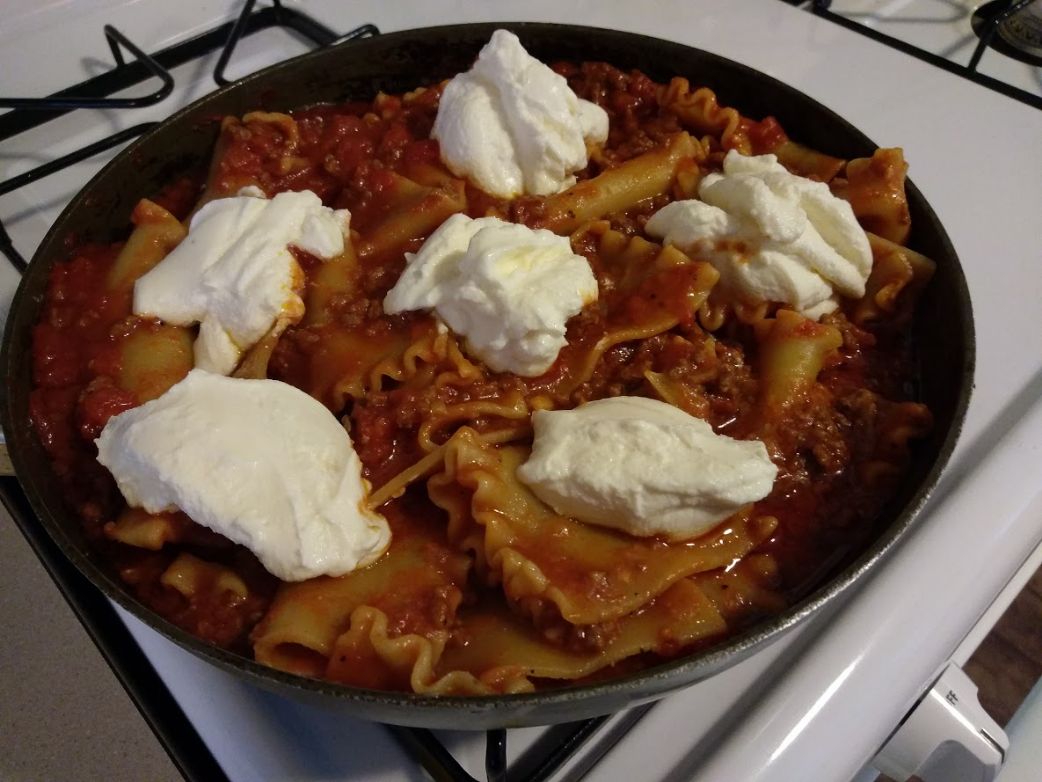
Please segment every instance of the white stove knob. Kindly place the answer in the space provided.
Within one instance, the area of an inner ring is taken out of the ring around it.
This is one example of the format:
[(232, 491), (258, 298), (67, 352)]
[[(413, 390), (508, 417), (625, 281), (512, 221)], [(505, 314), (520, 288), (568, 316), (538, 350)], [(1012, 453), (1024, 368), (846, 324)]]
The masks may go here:
[(981, 707), (977, 698), (977, 687), (957, 665), (950, 664), (926, 694), (909, 713), (873, 760), (872, 765), (881, 772), (899, 781), (915, 776), (925, 782), (991, 782), (998, 774), (1009, 746), (1007, 735)]

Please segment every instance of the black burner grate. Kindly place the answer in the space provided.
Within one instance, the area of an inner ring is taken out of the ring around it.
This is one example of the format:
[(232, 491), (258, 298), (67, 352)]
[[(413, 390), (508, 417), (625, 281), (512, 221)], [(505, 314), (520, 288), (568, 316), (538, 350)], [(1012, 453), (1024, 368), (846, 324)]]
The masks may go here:
[[(222, 51), (212, 76), (218, 85), (227, 84), (224, 72), (238, 42), (245, 36), (267, 28), (278, 27), (295, 32), (318, 47), (378, 34), (380, 30), (368, 23), (341, 36), (300, 11), (283, 6), (280, 0), (273, 0), (273, 5), (255, 11), (256, 0), (247, 0), (238, 18), (151, 55), (144, 52), (115, 27), (108, 25), (103, 29), (117, 66), (107, 72), (42, 98), (0, 98), (0, 106), (15, 109), (0, 115), (0, 142), (79, 108), (137, 108), (154, 105), (169, 96), (175, 84), (171, 69), (218, 50)], [(27, 185), (101, 152), (112, 148), (150, 130), (156, 122), (138, 124), (15, 177), (0, 182), (0, 196)], [(0, 221), (0, 250), (19, 271), (25, 271), (28, 262), (15, 247), (4, 226)], [(150, 94), (133, 98), (111, 98), (115, 94), (153, 78), (159, 79), (163, 86)], [(133, 54), (135, 59), (128, 61), (123, 57), (123, 48)]]
[[(512, 764), (507, 763), (507, 730), (491, 730), (486, 733), (485, 776), (486, 782), (544, 782), (560, 771), (576, 752), (602, 728), (611, 717), (604, 716), (576, 722), (548, 727), (544, 735), (526, 752)], [(463, 768), (452, 754), (430, 730), (387, 726), (399, 744), (438, 782), (479, 782)], [(649, 705), (632, 710), (626, 717), (624, 731), (628, 729), (650, 709)], [(599, 751), (588, 754), (584, 759), (586, 768), (591, 768), (609, 747), (601, 747)]]
[[(102, 29), (118, 69), (128, 70), (123, 54), (123, 47), (131, 52), (144, 70), (161, 81), (164, 86), (150, 94), (133, 98), (91, 97), (90, 91), (85, 91), (82, 97), (76, 94), (77, 87), (43, 98), (0, 98), (0, 107), (33, 110), (55, 110), (47, 114), (54, 116), (59, 113), (78, 108), (133, 108), (152, 105), (168, 97), (174, 88), (174, 79), (164, 67), (134, 44), (113, 26), (107, 25)], [(9, 113), (4, 119), (13, 116)]]

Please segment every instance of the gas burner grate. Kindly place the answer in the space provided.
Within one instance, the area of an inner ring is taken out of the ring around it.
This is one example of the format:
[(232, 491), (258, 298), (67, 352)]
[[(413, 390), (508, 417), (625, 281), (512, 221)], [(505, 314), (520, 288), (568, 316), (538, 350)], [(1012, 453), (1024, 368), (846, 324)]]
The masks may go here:
[(247, 0), (238, 18), (232, 25), (214, 71), (214, 80), (220, 87), (232, 83), (225, 76), (226, 67), (238, 43), (244, 35), (269, 26), (282, 26), (296, 31), (309, 38), (320, 46), (326, 46), (380, 34), (379, 28), (372, 24), (366, 24), (356, 28), (343, 35), (338, 36), (326, 27), (301, 12), (281, 6), (281, 0), (273, 0), (274, 5), (254, 14), (255, 0)]
[[(488, 782), (544, 782), (555, 774), (603, 727), (610, 717), (603, 716), (576, 722), (549, 727), (542, 738), (512, 764), (507, 763), (507, 731), (502, 729), (486, 731), (485, 778)], [(403, 748), (438, 782), (480, 782), (467, 772), (432, 732), (423, 729), (387, 726), (390, 732)], [(584, 758), (587, 769), (600, 760), (602, 753), (595, 753)], [(641, 718), (651, 705), (635, 710), (634, 720)]]
[[(93, 94), (89, 88), (84, 89), (82, 96), (77, 94), (80, 88), (86, 87), (86, 83), (44, 98), (0, 98), (0, 107), (28, 110), (53, 110), (42, 121), (75, 108), (133, 108), (152, 105), (161, 101), (171, 94), (174, 87), (174, 80), (167, 69), (133, 43), (112, 25), (106, 25), (103, 29), (109, 47), (117, 66), (116, 70), (130, 71), (123, 55), (124, 48), (134, 55), (138, 64), (149, 74), (159, 79), (164, 84), (161, 88), (145, 96), (129, 98), (89, 97)], [(106, 95), (117, 90), (109, 89)], [(13, 115), (4, 115), (5, 120)], [(7, 138), (9, 134), (0, 137)]]
[[(995, 0), (981, 7), (974, 17), (974, 28), (981, 39), (967, 65), (952, 62), (938, 55), (864, 25), (831, 10), (832, 0), (812, 0), (810, 7), (811, 12), (834, 23), (943, 69), (1034, 107), (1042, 110), (1042, 96), (1036, 95), (979, 72), (977, 68), (984, 53), (990, 45), (997, 50), (1005, 52), (1002, 46), (994, 42), (996, 33), (1002, 23), (1023, 9), (1035, 0)], [(1023, 60), (1025, 55), (1021, 54), (1017, 58)]]
[[(239, 41), (245, 36), (268, 28), (279, 27), (293, 31), (320, 47), (379, 34), (378, 28), (368, 23), (341, 36), (302, 12), (282, 5), (281, 0), (274, 0), (272, 5), (255, 11), (256, 0), (247, 0), (238, 18), (151, 55), (147, 54), (113, 26), (107, 25), (103, 30), (117, 65), (112, 70), (42, 98), (0, 98), (0, 106), (14, 109), (0, 116), (0, 142), (80, 108), (137, 108), (154, 105), (167, 97), (175, 86), (169, 70), (215, 51), (221, 51), (213, 76), (218, 85), (228, 84), (224, 72)], [(15, 177), (0, 182), (0, 197), (145, 133), (158, 123), (148, 122), (121, 131)], [(19, 272), (24, 272), (29, 263), (14, 245), (4, 226), (0, 221), (0, 251)], [(133, 98), (110, 98), (114, 94), (130, 88), (152, 78), (158, 78), (164, 86), (150, 94)], [(122, 52), (124, 48), (136, 58), (127, 62)]]
[[(0, 196), (4, 195), (66, 168), (88, 158), (126, 142), (146, 132), (158, 123), (149, 122), (136, 125), (113, 134), (73, 152), (42, 165), (22, 174), (0, 182)], [(1, 220), (0, 223), (0, 253), (4, 254), (13, 267), (21, 274), (27, 270), (28, 262), (14, 245)]]

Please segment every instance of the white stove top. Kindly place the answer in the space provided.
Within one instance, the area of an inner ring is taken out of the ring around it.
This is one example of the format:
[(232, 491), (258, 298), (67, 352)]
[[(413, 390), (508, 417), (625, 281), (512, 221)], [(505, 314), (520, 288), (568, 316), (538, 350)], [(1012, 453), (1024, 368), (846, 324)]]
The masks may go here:
[[(588, 779), (851, 779), (862, 767), (1041, 537), (1042, 415), (1030, 403), (1042, 397), (1042, 279), (1036, 213), (1042, 198), (1042, 113), (775, 0), (650, 0), (637, 4), (530, 2), (436, 0), (412, 5), (394, 2), (307, 0), (293, 4), (338, 31), (371, 21), (384, 31), (465, 21), (532, 20), (593, 24), (668, 38), (737, 60), (793, 85), (838, 112), (881, 145), (903, 146), (912, 177), (945, 224), (965, 268), (974, 302), (978, 336), (978, 383), (960, 445), (918, 529), (835, 617), (822, 616), (745, 662), (643, 712), (617, 716), (614, 723), (637, 722), (630, 732), (601, 731), (591, 745), (607, 757), (590, 771)], [(425, 778), (382, 728), (252, 689), (187, 654), (128, 616), (127, 625), (231, 779), (408, 780)], [(40, 95), (94, 74), (111, 62), (100, 28), (110, 22), (150, 52), (234, 16), (239, 0), (160, 3), (156, 0), (102, 0), (76, 8), (74, 20), (65, 2), (8, 1), (0, 42), (4, 94)], [(166, 116), (178, 106), (211, 90), (214, 56), (175, 70), (179, 90), (160, 106), (131, 112), (80, 111), (0, 144), (1, 180), (123, 127)], [(28, 256), (72, 193), (101, 165), (99, 159), (0, 198), (0, 216), (22, 253)], [(282, 31), (265, 31), (242, 41), (228, 72), (234, 78), (307, 47)], [(444, 738), (470, 772), (481, 779), (485, 738), (455, 733)], [(882, 7), (962, 14), (969, 2), (850, 2), (875, 13)], [(0, 262), (0, 315), (5, 312), (18, 275)], [(511, 757), (539, 738), (540, 730), (510, 731)], [(832, 10), (846, 14), (845, 3), (837, 0)], [(9, 67), (16, 62), (48, 67)], [(903, 29), (930, 25), (911, 21)]]
[[(968, 65), (980, 39), (974, 31), (973, 20), (974, 12), (986, 3), (975, 0), (833, 0), (830, 11), (877, 31), (922, 48), (961, 65)], [(1035, 95), (1042, 95), (1042, 70), (1039, 66), (1016, 60), (990, 48), (982, 56), (977, 70), (982, 74), (993, 77)]]

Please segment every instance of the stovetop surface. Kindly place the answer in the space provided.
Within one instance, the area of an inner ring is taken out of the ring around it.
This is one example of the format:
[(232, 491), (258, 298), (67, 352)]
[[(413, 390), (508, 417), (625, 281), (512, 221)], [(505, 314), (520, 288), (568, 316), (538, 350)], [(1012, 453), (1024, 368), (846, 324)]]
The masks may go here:
[[(969, 66), (986, 20), (998, 10), (995, 3), (984, 3), (977, 0), (832, 0), (829, 11), (867, 28), (898, 39), (963, 66)], [(988, 47), (975, 68), (980, 73), (994, 78), (1037, 96), (1042, 96), (1042, 69), (1039, 58), (1024, 60), (1011, 57), (994, 47)], [(999, 46), (1003, 43), (995, 36)]]
[[(792, 84), (841, 114), (883, 146), (902, 145), (911, 164), (911, 175), (946, 225), (967, 272), (978, 322), (978, 385), (962, 442), (940, 493), (949, 492), (975, 468), (971, 457), (991, 443), (1005, 415), (1021, 415), (1011, 405), (1042, 373), (1042, 332), (1037, 328), (1042, 290), (1034, 212), (1042, 201), (1042, 113), (773, 0), (678, 2), (660, 0), (629, 6), (582, 2), (566, 5), (540, 0), (521, 7), (505, 2), (432, 2), (408, 8), (393, 3), (357, 2), (348, 7), (330, 0), (294, 3), (339, 31), (372, 21), (386, 31), (460, 21), (524, 19), (596, 24), (677, 40), (735, 59)], [(421, 773), (403, 764), (387, 733), (379, 726), (341, 718), (252, 689), (184, 653), (129, 617), (128, 625), (231, 777), (418, 779)], [(71, 37), (53, 26), (68, 15), (65, 4), (16, 1), (11, 8), (25, 6), (0, 33), (0, 63), (39, 62), (45, 50), (48, 68), (5, 67), (5, 88), (26, 96), (57, 89), (70, 82), (68, 74), (91, 75), (111, 60), (99, 29), (110, 21), (146, 49), (155, 50), (230, 17), (238, 2), (163, 3), (163, 14), (156, 15), (157, 2), (97, 2), (76, 10), (76, 47), (61, 44)], [(0, 145), (3, 179), (88, 141), (93, 127), (106, 132), (168, 114), (177, 106), (212, 89), (213, 57), (175, 72), (183, 92), (158, 107), (127, 114), (80, 112)], [(746, 663), (656, 707), (654, 714), (682, 714), (692, 745), (711, 740), (732, 708), (749, 706), (742, 693), (826, 624), (823, 618)], [(30, 253), (73, 190), (100, 166), (100, 160), (78, 164), (71, 179), (49, 179), (0, 199), (0, 214), (22, 252)], [(307, 48), (281, 31), (267, 31), (244, 41), (229, 72), (234, 76)], [(476, 771), (484, 746), (468, 737), (449, 735), (446, 739)], [(18, 276), (0, 263), (0, 311), (4, 311)], [(967, 4), (915, 1), (934, 12), (961, 13)], [(515, 731), (510, 739), (515, 750), (536, 737)], [(663, 753), (662, 769), (691, 748)], [(912, 6), (913, 3), (859, 3), (861, 7)], [(924, 575), (938, 564), (925, 561)], [(599, 768), (593, 778), (612, 777)]]

